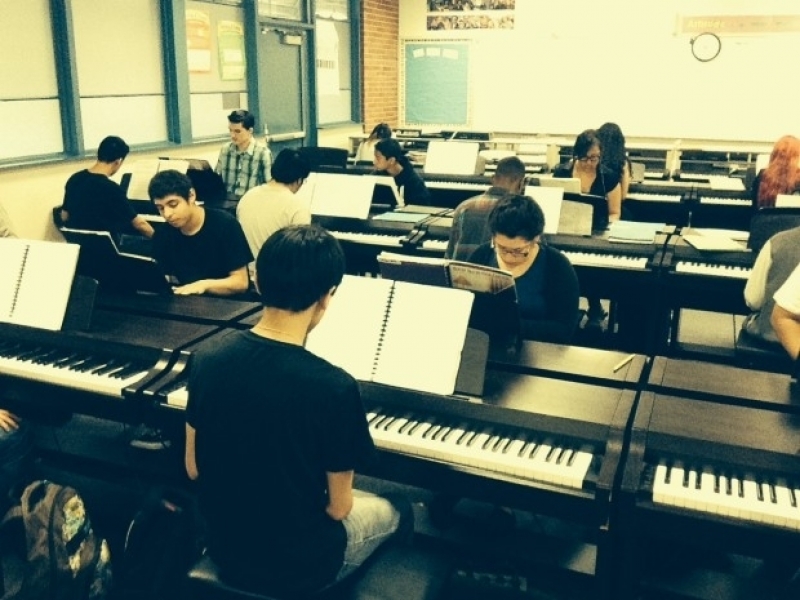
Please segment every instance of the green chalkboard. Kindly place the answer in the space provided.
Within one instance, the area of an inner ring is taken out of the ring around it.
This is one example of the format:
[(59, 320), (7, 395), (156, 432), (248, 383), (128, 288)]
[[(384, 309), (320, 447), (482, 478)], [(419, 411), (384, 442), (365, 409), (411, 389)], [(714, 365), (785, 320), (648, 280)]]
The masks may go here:
[(404, 45), (404, 84), (402, 88), (403, 94), (405, 123), (409, 125), (470, 125), (469, 54), (469, 42), (445, 40), (441, 41), (406, 41)]

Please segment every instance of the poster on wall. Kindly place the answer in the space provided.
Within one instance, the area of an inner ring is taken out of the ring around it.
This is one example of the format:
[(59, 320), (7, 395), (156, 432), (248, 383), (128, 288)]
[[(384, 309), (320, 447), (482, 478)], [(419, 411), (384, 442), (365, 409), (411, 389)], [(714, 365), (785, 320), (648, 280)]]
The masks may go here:
[(208, 12), (198, 10), (186, 9), (186, 16), (187, 48), (188, 67), (190, 72), (195, 73), (207, 73), (211, 71), (211, 39), (210, 16)]
[(428, 10), (426, 18), (427, 30), (500, 29), (513, 29), (515, 21), (515, 0), (427, 0)]
[(220, 78), (224, 80), (237, 80), (244, 79), (246, 69), (243, 24), (239, 22), (227, 21), (220, 21), (217, 30), (217, 37), (219, 50)]
[(330, 95), (339, 95), (340, 91), (339, 48), (339, 38), (334, 22), (319, 18), (316, 29), (316, 56), (317, 90), (319, 94)]

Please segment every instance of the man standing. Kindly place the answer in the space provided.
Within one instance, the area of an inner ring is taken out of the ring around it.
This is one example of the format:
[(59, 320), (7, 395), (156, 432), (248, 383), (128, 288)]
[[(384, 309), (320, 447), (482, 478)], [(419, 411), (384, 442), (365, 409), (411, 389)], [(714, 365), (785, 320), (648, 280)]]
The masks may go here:
[(501, 159), (492, 178), (492, 186), (483, 194), (464, 201), (455, 210), (448, 246), (445, 253), (445, 258), (466, 261), (478, 247), (491, 240), (491, 232), (488, 225), (488, 217), (498, 199), (508, 194), (523, 194), (525, 182), (525, 165), (519, 158), (513, 156)]
[(169, 226), (160, 228), (153, 238), (153, 250), (154, 256), (165, 272), (175, 277), (179, 284), (174, 290), (176, 294), (210, 294), (226, 296), (246, 292), (249, 286), (247, 267), (252, 257), (241, 227), (234, 217), (221, 210), (207, 209), (197, 204), (196, 197), (191, 181), (186, 175), (174, 170), (165, 170), (155, 175), (149, 184), (148, 191), (151, 200)]
[(118, 243), (121, 234), (138, 233), (148, 238), (153, 237), (153, 227), (131, 207), (125, 194), (118, 184), (110, 179), (119, 170), (129, 151), (129, 147), (120, 137), (108, 136), (101, 141), (97, 153), (97, 160), (93, 166), (73, 174), (66, 183), (64, 198), (60, 213), (62, 223), (71, 228), (98, 231), (109, 231), (115, 238)]
[(263, 144), (257, 143), (253, 137), (255, 121), (254, 116), (246, 110), (234, 110), (228, 117), (231, 142), (224, 144), (221, 149), (215, 170), (222, 178), (225, 185), (228, 199), (237, 201), (249, 190), (268, 181), (271, 168), (271, 157), (269, 149)]
[(199, 481), (201, 507), (208, 526), (208, 552), (220, 568), (222, 581), (260, 593), (304, 597), (325, 588), (354, 571), (388, 538), (413, 532), (413, 513), (407, 500), (366, 494), (353, 489), (354, 471), (373, 458), (374, 450), (356, 381), (350, 375), (303, 348), (307, 335), (322, 319), (343, 276), (345, 264), (342, 248), (332, 235), (315, 225), (301, 225), (282, 228), (263, 244), (256, 262), (257, 285), (264, 308), (260, 320), (250, 331), (236, 331), (213, 343), (206, 343), (193, 355), (188, 386), (185, 465), (189, 477)]
[(295, 149), (284, 149), (279, 153), (271, 167), (272, 179), (267, 183), (252, 189), (245, 194), (237, 206), (237, 217), (243, 230), (253, 256), (257, 256), (262, 245), (271, 234), (285, 226), (296, 224), (309, 224), (311, 220), (309, 207), (295, 196), (310, 173), (309, 162)]

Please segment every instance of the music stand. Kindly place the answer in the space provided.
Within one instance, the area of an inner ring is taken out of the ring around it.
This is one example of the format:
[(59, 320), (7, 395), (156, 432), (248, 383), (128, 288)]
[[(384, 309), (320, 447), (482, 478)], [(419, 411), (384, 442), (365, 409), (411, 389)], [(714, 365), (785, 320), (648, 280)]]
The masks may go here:
[(97, 280), (101, 290), (120, 292), (142, 292), (160, 294), (172, 294), (172, 289), (163, 271), (153, 258), (120, 252), (108, 231), (94, 231), (62, 228), (61, 232), (67, 241), (81, 246), (77, 269), (77, 273)]

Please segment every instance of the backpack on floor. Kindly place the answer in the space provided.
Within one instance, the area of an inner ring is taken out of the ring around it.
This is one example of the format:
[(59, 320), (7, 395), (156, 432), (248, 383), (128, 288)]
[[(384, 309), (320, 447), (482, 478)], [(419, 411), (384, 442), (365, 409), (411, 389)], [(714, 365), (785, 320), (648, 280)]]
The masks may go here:
[(193, 495), (183, 490), (159, 487), (154, 489), (145, 500), (142, 507), (133, 518), (127, 532), (123, 557), (116, 574), (116, 589), (121, 600), (171, 600), (181, 597), (186, 576), (190, 568), (201, 556), (204, 546), (203, 526), (196, 500)]
[(94, 532), (82, 499), (74, 488), (40, 480), (32, 483), (24, 489), (19, 503), (9, 509), (0, 524), (0, 534), (4, 539), (4, 547), (21, 559), (13, 569), (4, 568), (4, 600), (100, 600), (106, 598), (111, 586), (110, 552), (106, 541)]

